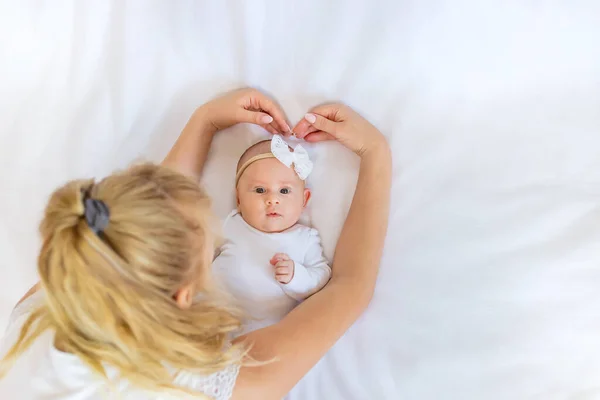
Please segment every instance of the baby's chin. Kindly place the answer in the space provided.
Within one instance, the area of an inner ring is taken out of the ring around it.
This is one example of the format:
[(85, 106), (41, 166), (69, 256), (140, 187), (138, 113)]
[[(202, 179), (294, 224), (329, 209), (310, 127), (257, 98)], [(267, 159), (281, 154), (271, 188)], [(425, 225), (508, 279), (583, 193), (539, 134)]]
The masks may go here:
[(285, 222), (281, 221), (283, 222), (268, 222), (264, 224), (263, 225), (263, 229), (259, 229), (262, 231), (268, 233), (277, 233), (282, 232), (290, 228), (295, 225), (297, 221), (295, 222)]
[(282, 232), (290, 228), (295, 225), (299, 221), (289, 220), (284, 217), (280, 216), (278, 217), (268, 217), (259, 221), (252, 221), (256, 223), (254, 223), (247, 221), (250, 225), (256, 229), (266, 233), (277, 233)]

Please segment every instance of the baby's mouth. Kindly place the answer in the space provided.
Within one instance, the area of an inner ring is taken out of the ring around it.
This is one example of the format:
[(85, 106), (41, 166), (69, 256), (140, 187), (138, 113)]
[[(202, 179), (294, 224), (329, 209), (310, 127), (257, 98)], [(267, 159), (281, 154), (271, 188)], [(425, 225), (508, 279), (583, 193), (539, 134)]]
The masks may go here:
[(273, 218), (279, 217), (282, 216), (278, 213), (274, 212), (270, 212), (266, 214), (268, 216), (266, 217)]

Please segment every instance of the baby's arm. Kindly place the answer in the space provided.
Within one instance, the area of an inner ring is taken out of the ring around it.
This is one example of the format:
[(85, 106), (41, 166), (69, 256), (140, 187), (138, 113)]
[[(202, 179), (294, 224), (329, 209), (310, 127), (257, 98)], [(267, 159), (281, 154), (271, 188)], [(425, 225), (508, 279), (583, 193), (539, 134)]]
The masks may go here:
[(309, 236), (308, 244), (304, 259), (302, 264), (295, 262), (294, 265), (293, 278), (286, 284), (280, 284), (287, 295), (299, 301), (303, 300), (322, 289), (329, 280), (331, 276), (331, 269), (324, 255), (319, 234), (315, 229), (311, 229)]

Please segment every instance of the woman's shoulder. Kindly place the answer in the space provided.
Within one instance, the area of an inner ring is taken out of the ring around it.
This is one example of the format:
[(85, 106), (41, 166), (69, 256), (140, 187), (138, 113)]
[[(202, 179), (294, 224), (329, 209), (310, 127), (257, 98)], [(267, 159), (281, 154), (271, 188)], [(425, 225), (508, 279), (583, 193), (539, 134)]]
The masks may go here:
[[(26, 352), (22, 354), (1, 382), (1, 391), (8, 393), (25, 393), (22, 398), (36, 399), (41, 398), (57, 398), (73, 400), (89, 400), (104, 399), (108, 388), (106, 381), (95, 373), (77, 356), (59, 351), (53, 344), (54, 334), (49, 331), (39, 337)], [(226, 400), (230, 399), (239, 371), (239, 365), (231, 365), (216, 373), (205, 375), (189, 371), (174, 372), (174, 382), (177, 386), (206, 394), (218, 400)], [(39, 290), (18, 304), (13, 311), (2, 342), (1, 358), (16, 341), (24, 323), (34, 310), (43, 305), (44, 291)], [(126, 381), (117, 379), (119, 383), (115, 387), (123, 400), (153, 399), (157, 400), (166, 398), (159, 394), (150, 394), (133, 387)], [(109, 366), (104, 367), (112, 383), (117, 378), (118, 372)], [(33, 382), (25, 387), (24, 382)]]

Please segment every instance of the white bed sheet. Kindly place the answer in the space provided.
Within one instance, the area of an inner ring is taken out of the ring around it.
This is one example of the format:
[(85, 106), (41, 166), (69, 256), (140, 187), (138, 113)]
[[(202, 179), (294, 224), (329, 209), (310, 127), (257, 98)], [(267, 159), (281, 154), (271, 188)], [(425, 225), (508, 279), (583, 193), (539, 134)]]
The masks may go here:
[[(121, 1), (0, 1), (0, 177), (2, 186), (0, 224), (0, 324), (5, 325), (12, 305), (34, 282), (38, 240), (36, 228), (49, 193), (68, 178), (102, 176), (139, 158), (161, 160), (194, 108), (217, 93), (241, 85), (254, 85), (275, 95), (294, 123), (310, 107), (326, 100), (342, 100), (359, 110), (388, 136), (394, 155), (394, 183), (389, 235), (376, 295), (368, 311), (292, 392), (290, 399), (544, 399), (600, 399), (600, 207), (600, 4), (596, 0), (554, 1), (435, 1)], [(309, 147), (317, 162), (310, 183), (315, 193), (308, 216), (324, 237), (326, 252), (331, 256), (355, 184), (357, 159), (334, 143)], [(216, 190), (224, 182), (233, 184), (234, 163), (243, 149), (265, 133), (241, 125), (217, 139), (204, 179), (215, 200), (216, 211), (223, 217), (233, 206), (232, 191)]]

